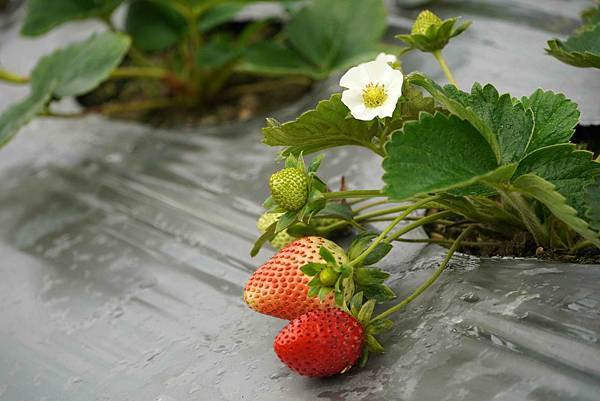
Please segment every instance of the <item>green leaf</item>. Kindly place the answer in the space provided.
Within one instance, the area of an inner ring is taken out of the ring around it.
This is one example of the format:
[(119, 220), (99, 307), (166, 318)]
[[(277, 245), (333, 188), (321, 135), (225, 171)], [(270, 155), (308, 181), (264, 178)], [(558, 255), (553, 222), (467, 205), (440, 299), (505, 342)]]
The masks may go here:
[(374, 300), (378, 302), (386, 302), (395, 298), (396, 296), (394, 292), (387, 286), (383, 284), (371, 284), (369, 285), (360, 285), (359, 288), (363, 291), (366, 298)]
[(376, 319), (371, 322), (367, 327), (367, 332), (374, 335), (382, 332), (387, 331), (392, 329), (394, 324), (392, 320), (386, 319)]
[(362, 306), (363, 300), (363, 294), (362, 292), (358, 292), (351, 298), (350, 303), (351, 314), (356, 317), (357, 317), (360, 310)]
[(362, 267), (355, 270), (355, 279), (356, 283), (362, 286), (366, 285), (379, 284), (383, 283), (386, 279), (390, 276), (389, 273), (385, 272), (378, 268), (366, 268)]
[(278, 233), (284, 230), (296, 222), (297, 222), (298, 218), (297, 212), (292, 211), (288, 211), (280, 217), (276, 224), (276, 232)]
[(577, 210), (579, 216), (584, 218), (585, 214), (584, 198), (587, 187), (593, 184), (596, 176), (600, 175), (600, 164), (592, 160), (593, 156), (591, 152), (576, 149), (574, 144), (567, 143), (544, 147), (530, 154), (521, 161), (515, 174), (515, 178), (525, 174), (535, 174), (554, 185), (556, 190), (566, 198), (568, 204)]
[(240, 50), (234, 46), (231, 40), (221, 36), (215, 36), (203, 46), (198, 54), (197, 63), (200, 68), (218, 68), (223, 66), (236, 60), (241, 54)]
[(548, 46), (546, 52), (563, 62), (577, 67), (590, 68), (600, 68), (600, 23), (590, 28), (581, 30), (574, 35), (563, 41), (556, 39), (548, 41)]
[(245, 52), (241, 64), (236, 68), (240, 71), (254, 74), (278, 76), (281, 75), (298, 75), (307, 76), (314, 79), (322, 79), (326, 77), (325, 73), (317, 71), (301, 57), (298, 53), (281, 43), (272, 41), (264, 41), (251, 45)]
[(369, 246), (374, 238), (375, 238), (380, 234), (373, 232), (362, 232), (356, 236), (351, 244), (348, 249), (348, 258), (351, 260), (358, 258)]
[(17, 134), (19, 129), (28, 123), (45, 108), (51, 97), (52, 89), (54, 85), (54, 81), (50, 81), (45, 88), (39, 87), (26, 98), (20, 102), (9, 107), (0, 117), (0, 148), (7, 144)]
[(384, 348), (371, 333), (366, 335), (366, 340), (367, 346), (369, 349), (369, 351), (379, 353), (384, 353)]
[(357, 316), (357, 320), (364, 326), (368, 325), (367, 324), (370, 320), (374, 310), (376, 303), (374, 300), (368, 300), (368, 301), (364, 303), (359, 312)]
[(586, 216), (588, 219), (591, 227), (596, 231), (600, 231), (600, 177), (597, 177), (594, 184), (588, 187), (586, 193), (585, 200), (587, 211)]
[(247, 2), (241, 1), (226, 1), (211, 8), (201, 15), (198, 23), (198, 27), (202, 32), (206, 32), (218, 26), (231, 21), (247, 4)]
[(377, 124), (346, 118), (349, 112), (348, 108), (342, 103), (340, 94), (333, 94), (330, 99), (319, 102), (316, 109), (305, 112), (296, 120), (282, 124), (273, 119), (267, 119), (267, 127), (263, 128), (264, 138), (264, 143), (271, 146), (284, 146), (283, 155), (302, 153), (306, 154), (313, 153), (325, 149), (338, 146), (352, 145), (361, 146), (373, 149), (372, 139), (379, 134)]
[(419, 121), (406, 123), (403, 130), (395, 132), (387, 146), (388, 155), (383, 161), (385, 189), (386, 195), (394, 200), (402, 200), (421, 194), (447, 191), (455, 188), (466, 187), (479, 181), (481, 177), (495, 170), (498, 166), (492, 150), (485, 140), (473, 126), (455, 116), (447, 117), (440, 113), (433, 115), (423, 113)]
[(428, 27), (426, 32), (422, 34), (416, 33), (397, 35), (396, 38), (406, 43), (410, 47), (406, 50), (418, 49), (424, 52), (432, 52), (443, 49), (446, 46), (450, 39), (464, 32), (471, 25), (470, 21), (465, 22), (455, 29), (454, 26), (458, 20), (458, 18), (453, 18), (442, 21), (440, 24), (433, 24)]
[(25, 20), (21, 29), (21, 34), (25, 36), (39, 36), (68, 21), (95, 17), (108, 16), (123, 0), (28, 0)]
[(49, 82), (54, 82), (52, 95), (58, 98), (83, 94), (95, 88), (108, 77), (113, 70), (118, 66), (129, 49), (130, 41), (126, 35), (109, 32), (99, 34), (95, 34), (85, 41), (76, 43), (55, 51), (49, 55), (42, 58), (38, 63), (32, 73), (32, 86), (35, 92), (47, 86)]
[(250, 253), (252, 257), (256, 256), (264, 244), (265, 242), (269, 241), (275, 237), (276, 233), (277, 221), (269, 226), (261, 236), (256, 240)]
[(520, 100), (526, 108), (530, 108), (533, 112), (535, 120), (535, 126), (531, 140), (526, 153), (530, 153), (540, 148), (551, 145), (568, 142), (574, 133), (575, 128), (579, 121), (580, 114), (577, 107), (577, 104), (568, 99), (562, 94), (557, 94), (551, 91), (545, 91), (538, 89), (533, 94), (528, 97), (524, 97)]
[(316, 156), (311, 162), (308, 168), (308, 172), (311, 173), (316, 173), (318, 170), (320, 166), (322, 161), (325, 157), (324, 153), (320, 155)]
[(317, 217), (325, 217), (340, 218), (347, 221), (351, 221), (353, 218), (353, 212), (351, 207), (346, 203), (332, 202), (328, 202), (325, 207), (318, 212)]
[(322, 246), (321, 246), (319, 251), (319, 255), (328, 263), (332, 265), (337, 265), (337, 262), (333, 254), (326, 247)]
[(326, 267), (328, 266), (324, 264), (314, 263), (309, 263), (299, 268), (306, 275), (311, 277), (316, 275), (321, 272), (320, 271)]
[(383, 0), (319, 0), (314, 1), (294, 15), (283, 31), (283, 35), (293, 48), (306, 60), (321, 71), (329, 71), (346, 68), (350, 66), (369, 59), (376, 55), (379, 42), (386, 29), (386, 10)]
[(577, 216), (576, 210), (567, 204), (565, 197), (558, 192), (553, 184), (534, 174), (526, 174), (517, 178), (512, 184), (513, 188), (525, 195), (537, 200), (541, 203), (557, 218), (583, 237), (593, 242), (596, 246), (600, 246), (600, 240), (597, 233), (593, 232), (589, 227), (587, 222)]
[(134, 46), (145, 51), (160, 51), (172, 46), (179, 42), (184, 35), (188, 28), (186, 19), (173, 8), (163, 3), (158, 3), (148, 0), (136, 0), (129, 6), (126, 17), (125, 25), (125, 29), (132, 37)]
[(367, 255), (363, 262), (364, 265), (371, 265), (376, 263), (386, 256), (390, 252), (393, 247), (391, 244), (382, 242), (377, 244), (373, 251)]

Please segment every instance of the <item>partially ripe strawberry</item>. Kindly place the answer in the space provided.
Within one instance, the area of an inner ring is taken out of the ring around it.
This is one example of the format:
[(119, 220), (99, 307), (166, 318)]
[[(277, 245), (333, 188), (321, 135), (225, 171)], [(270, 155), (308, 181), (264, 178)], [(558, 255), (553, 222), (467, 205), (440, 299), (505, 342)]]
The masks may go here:
[[(267, 230), (269, 226), (276, 222), (284, 213), (280, 213), (267, 212), (260, 216), (257, 222), (257, 227), (262, 234)], [(296, 237), (290, 235), (287, 230), (283, 230), (276, 234), (274, 238), (269, 241), (272, 246), (277, 249), (281, 249), (286, 245), (294, 241)]]
[(365, 332), (358, 320), (349, 314), (334, 308), (322, 311), (310, 311), (293, 320), (279, 332), (274, 342), (274, 350), (282, 362), (294, 371), (302, 375), (313, 377), (326, 377), (345, 372), (355, 364), (360, 357), (365, 338)]
[(326, 309), (334, 306), (335, 302), (331, 292), (322, 302), (317, 298), (308, 298), (308, 283), (311, 279), (302, 272), (299, 268), (311, 262), (318, 263), (327, 263), (318, 253), (322, 245), (333, 254), (339, 265), (349, 262), (343, 249), (331, 241), (320, 237), (305, 237), (297, 240), (283, 248), (255, 272), (251, 276), (244, 290), (244, 301), (253, 309), (260, 313), (284, 319), (291, 320), (311, 310)]
[(281, 170), (275, 173), (270, 177), (269, 184), (273, 200), (282, 208), (288, 211), (295, 211), (301, 209), (306, 203), (308, 195), (308, 178), (305, 172), (295, 167), (289, 167)]

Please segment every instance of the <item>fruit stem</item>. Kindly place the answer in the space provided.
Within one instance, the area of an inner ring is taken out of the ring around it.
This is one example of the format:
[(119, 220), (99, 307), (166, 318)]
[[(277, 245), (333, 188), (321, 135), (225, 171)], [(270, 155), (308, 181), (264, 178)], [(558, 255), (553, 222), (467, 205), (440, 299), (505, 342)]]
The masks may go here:
[(432, 53), (433, 54), (450, 83), (457, 87), (458, 87), (458, 85), (451, 72), (443, 57), (442, 58), (441, 50), (437, 50)]
[(416, 221), (403, 227), (399, 230), (383, 241), (389, 243), (399, 238), (406, 233), (424, 225), (443, 218), (451, 216), (454, 213), (450, 211), (444, 211), (436, 213), (423, 217)]
[(29, 82), (29, 78), (28, 77), (20, 76), (11, 72), (7, 71), (3, 69), (0, 69), (0, 81), (3, 81), (16, 84), (25, 84)]
[(376, 320), (383, 319), (402, 309), (429, 288), (439, 277), (445, 269), (455, 252), (461, 245), (464, 238), (470, 234), (474, 227), (475, 226), (469, 226), (466, 230), (465, 229), (453, 243), (443, 261), (430, 278), (420, 286), (409, 296), (399, 303), (378, 315), (370, 321), (372, 322)]
[(350, 191), (328, 192), (323, 193), (324, 199), (333, 199), (354, 198), (358, 198), (381, 197), (387, 197), (382, 190), (352, 190)]
[(360, 254), (357, 258), (350, 262), (350, 266), (356, 266), (363, 262), (366, 257), (382, 242), (393, 228), (412, 212), (420, 208), (424, 205), (439, 198), (441, 196), (431, 196), (433, 197), (426, 198), (406, 208), (404, 212), (394, 219), (380, 234), (371, 244), (367, 249)]

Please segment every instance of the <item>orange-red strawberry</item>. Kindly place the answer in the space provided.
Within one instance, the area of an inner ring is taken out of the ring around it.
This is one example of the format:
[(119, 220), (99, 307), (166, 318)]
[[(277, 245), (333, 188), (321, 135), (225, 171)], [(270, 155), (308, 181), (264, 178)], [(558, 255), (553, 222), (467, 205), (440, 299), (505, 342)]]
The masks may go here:
[(274, 350), (283, 363), (296, 372), (302, 375), (314, 377), (325, 377), (345, 372), (356, 363), (360, 356), (365, 339), (365, 331), (357, 319), (345, 312), (335, 308), (322, 311), (311, 311), (293, 320), (281, 330), (275, 339)]
[(251, 276), (244, 290), (244, 300), (251, 308), (261, 313), (284, 319), (291, 320), (309, 311), (330, 308), (335, 304), (332, 292), (322, 302), (317, 298), (308, 297), (308, 283), (311, 279), (299, 269), (308, 263), (326, 263), (319, 253), (319, 249), (323, 246), (331, 252), (339, 264), (348, 263), (347, 256), (341, 247), (326, 239), (314, 236), (301, 238), (287, 245), (256, 271)]

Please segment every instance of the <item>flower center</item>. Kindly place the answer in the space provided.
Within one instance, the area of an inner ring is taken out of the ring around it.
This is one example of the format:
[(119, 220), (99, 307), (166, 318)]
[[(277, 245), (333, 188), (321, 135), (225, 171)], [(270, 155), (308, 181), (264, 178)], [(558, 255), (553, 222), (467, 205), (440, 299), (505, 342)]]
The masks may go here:
[(366, 107), (371, 108), (379, 107), (384, 104), (388, 96), (386, 89), (384, 85), (369, 83), (363, 88), (362, 95), (363, 101)]

